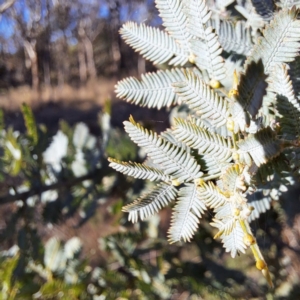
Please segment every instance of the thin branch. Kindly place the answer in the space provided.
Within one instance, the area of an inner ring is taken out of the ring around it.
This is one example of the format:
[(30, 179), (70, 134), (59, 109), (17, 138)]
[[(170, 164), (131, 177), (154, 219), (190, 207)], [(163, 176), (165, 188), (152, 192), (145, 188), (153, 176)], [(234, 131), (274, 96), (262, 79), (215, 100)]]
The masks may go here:
[(7, 1), (0, 5), (0, 14), (4, 13), (4, 12), (12, 6), (16, 0), (7, 0)]

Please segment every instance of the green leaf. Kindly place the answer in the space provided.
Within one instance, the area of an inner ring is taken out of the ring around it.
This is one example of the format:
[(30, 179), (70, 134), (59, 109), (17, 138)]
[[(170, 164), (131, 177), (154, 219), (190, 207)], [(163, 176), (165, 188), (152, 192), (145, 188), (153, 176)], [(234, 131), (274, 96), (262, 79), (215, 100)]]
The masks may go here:
[(19, 259), (19, 255), (15, 255), (14, 257), (8, 258), (0, 257), (0, 282), (1, 292), (0, 297), (2, 293), (9, 295), (13, 286), (12, 284), (13, 280), (13, 275), (14, 271), (17, 266)]
[(0, 108), (0, 131), (2, 131), (5, 127), (4, 113), (3, 109)]
[(38, 135), (36, 123), (33, 113), (31, 109), (26, 103), (22, 104), (21, 108), (23, 115), (28, 136), (31, 138), (35, 146), (38, 142)]

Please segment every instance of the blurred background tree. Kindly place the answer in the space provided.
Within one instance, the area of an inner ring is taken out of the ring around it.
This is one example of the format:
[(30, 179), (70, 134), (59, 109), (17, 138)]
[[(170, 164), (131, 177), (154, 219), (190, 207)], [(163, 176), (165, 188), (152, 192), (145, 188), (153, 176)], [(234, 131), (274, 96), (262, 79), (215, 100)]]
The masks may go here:
[(0, 145), (0, 299), (233, 299), (299, 299), (298, 276), (300, 272), (299, 239), (299, 203), (284, 202), (260, 220), (256, 235), (265, 251), (265, 256), (271, 266), (276, 279), (276, 296), (272, 296), (253, 266), (251, 257), (245, 256), (233, 262), (212, 238), (211, 229), (202, 221), (201, 229), (193, 242), (187, 245), (167, 245), (166, 233), (171, 213), (167, 210), (159, 214), (160, 223), (154, 218), (138, 225), (129, 224), (120, 209), (123, 205), (130, 202), (147, 187), (144, 182), (127, 178), (109, 169), (106, 157), (111, 156), (123, 160), (143, 160), (143, 155), (123, 132), (122, 123), (131, 114), (147, 126), (160, 132), (169, 125), (168, 112), (139, 108), (116, 100), (113, 92), (116, 81), (126, 76), (140, 74), (154, 69), (120, 40), (118, 30), (125, 21), (132, 20), (150, 25), (161, 26), (153, 0), (0, 0)]

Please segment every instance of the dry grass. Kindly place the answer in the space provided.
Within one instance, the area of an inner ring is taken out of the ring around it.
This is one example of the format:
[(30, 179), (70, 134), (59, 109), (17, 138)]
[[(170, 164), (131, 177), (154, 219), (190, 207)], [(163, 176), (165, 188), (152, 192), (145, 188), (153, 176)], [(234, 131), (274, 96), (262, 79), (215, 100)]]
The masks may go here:
[(42, 87), (39, 92), (35, 92), (28, 86), (23, 86), (16, 88), (11, 88), (0, 96), (0, 107), (4, 108), (5, 110), (12, 111), (18, 110), (22, 103), (26, 103), (35, 108), (49, 102), (70, 104), (71, 103), (81, 102), (91, 103), (99, 105), (103, 104), (105, 100), (114, 98), (114, 86), (116, 82), (114, 79), (100, 78), (95, 81), (90, 81), (83, 85), (78, 87), (74, 87), (66, 84), (62, 86), (50, 87)]

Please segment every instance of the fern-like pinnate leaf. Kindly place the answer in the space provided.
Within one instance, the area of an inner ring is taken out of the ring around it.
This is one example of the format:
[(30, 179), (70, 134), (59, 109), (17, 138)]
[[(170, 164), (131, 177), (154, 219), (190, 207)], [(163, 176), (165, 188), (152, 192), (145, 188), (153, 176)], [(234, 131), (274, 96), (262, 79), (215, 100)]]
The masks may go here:
[(236, 219), (232, 218), (230, 218), (224, 222), (214, 218), (210, 224), (212, 226), (219, 229), (218, 233), (215, 236), (215, 238), (221, 236), (228, 236), (234, 229), (236, 225)]
[[(247, 21), (246, 22), (246, 26), (252, 28), (254, 32), (258, 29), (260, 29), (264, 27), (265, 26), (265, 22), (263, 19), (256, 11), (250, 0), (248, 0), (243, 3), (240, 3), (240, 5), (236, 5), (235, 8)], [(239, 1), (237, 2), (241, 2), (243, 1)]]
[(249, 205), (253, 206), (254, 209), (250, 216), (249, 215), (248, 221), (250, 222), (258, 218), (259, 218), (260, 214), (264, 213), (268, 210), (270, 209), (270, 203), (272, 199), (271, 198), (269, 195), (265, 195), (266, 192), (263, 190), (259, 189), (252, 194), (247, 196), (248, 201)]
[(270, 74), (274, 66), (279, 63), (290, 62), (294, 60), (299, 54), (300, 46), (300, 22), (297, 18), (299, 11), (295, 7), (290, 10), (286, 9), (281, 10), (267, 26), (263, 32), (263, 37), (260, 37), (254, 47), (250, 57), (245, 64), (249, 64), (253, 61), (257, 62), (261, 59), (263, 63), (265, 72), (266, 74)]
[(239, 83), (237, 89), (237, 95), (233, 99), (230, 104), (229, 109), (231, 116), (234, 122), (234, 132), (245, 131), (249, 128), (250, 124), (250, 117), (255, 118), (262, 106), (267, 86), (266, 77), (262, 63), (259, 61), (258, 63), (252, 62), (247, 67), (246, 72), (241, 74)]
[(298, 56), (293, 62), (289, 64), (289, 68), (290, 68), (288, 72), (293, 85), (294, 93), (297, 99), (299, 100), (300, 98), (300, 56)]
[(187, 70), (185, 81), (177, 82), (173, 84), (176, 93), (183, 102), (187, 104), (190, 109), (203, 119), (208, 121), (215, 126), (219, 127), (226, 124), (228, 114), (227, 113), (227, 102), (216, 93), (215, 91), (202, 81), (202, 79), (193, 73)]
[(180, 182), (189, 181), (200, 178), (204, 174), (200, 171), (200, 167), (194, 157), (179, 147), (174, 145), (160, 137), (155, 133), (143, 128), (140, 124), (136, 123), (132, 117), (130, 117), (130, 122), (126, 121), (124, 122), (126, 131), (134, 142), (141, 147), (144, 147), (145, 150), (154, 163), (160, 165), (165, 174), (171, 175), (175, 178)]
[(165, 174), (161, 170), (154, 168), (148, 166), (143, 164), (132, 162), (123, 162), (115, 159), (109, 158), (110, 165), (109, 166), (122, 173), (126, 175), (141, 179), (147, 179), (151, 181), (158, 181), (160, 180), (166, 182), (171, 182), (172, 178), (172, 177)]
[(190, 147), (199, 151), (199, 154), (205, 154), (211, 156), (217, 157), (218, 161), (225, 161), (232, 156), (232, 144), (230, 139), (226, 139), (219, 135), (215, 133), (211, 133), (206, 130), (201, 128), (194, 124), (188, 121), (180, 119), (176, 119), (176, 125), (174, 129), (174, 134), (178, 140), (183, 142)]
[(222, 53), (222, 49), (217, 36), (214, 31), (212, 27), (208, 25), (211, 15), (211, 11), (209, 11), (207, 6), (204, 0), (189, 0), (184, 2), (185, 7), (184, 11), (187, 17), (187, 26), (192, 37), (189, 42), (190, 48), (196, 64), (199, 68), (206, 69), (212, 79), (216, 80), (220, 80), (224, 78), (226, 70), (224, 66), (224, 61), (220, 54)]
[(234, 23), (229, 21), (216, 19), (210, 19), (209, 23), (216, 31), (220, 43), (224, 51), (228, 52), (232, 52), (243, 55), (248, 55), (251, 51), (254, 45), (252, 39), (251, 33), (251, 29), (247, 27), (245, 22), (241, 21)]
[(251, 165), (250, 155), (256, 165), (259, 166), (266, 163), (267, 161), (280, 154), (280, 141), (276, 139), (276, 134), (272, 131), (270, 127), (258, 131), (255, 135), (250, 135), (245, 139), (238, 142), (239, 149), (238, 152), (240, 156), (240, 159), (249, 165)]
[(163, 21), (163, 25), (168, 33), (174, 38), (183, 50), (185, 52), (189, 53), (189, 42), (192, 37), (190, 33), (187, 28), (187, 18), (183, 11), (183, 2), (179, 0), (156, 0), (156, 6), (159, 10), (160, 14), (159, 14)]
[(204, 40), (194, 39), (190, 41), (192, 51), (195, 56), (195, 62), (197, 66), (201, 69), (206, 69), (212, 79), (217, 80), (222, 80), (226, 76), (226, 72), (224, 60), (221, 55), (222, 49), (218, 37), (213, 28), (209, 26), (205, 29), (204, 34), (205, 38)]
[(300, 6), (300, 1), (296, 0), (279, 0), (281, 1), (277, 2), (277, 5), (281, 7), (289, 8), (293, 8), (291, 7), (295, 6), (297, 7)]
[(280, 64), (275, 66), (273, 73), (271, 85), (272, 90), (277, 93), (277, 99), (276, 103), (277, 111), (279, 115), (278, 120), (281, 126), (281, 132), (285, 134), (284, 138), (286, 139), (289, 138), (294, 139), (300, 135), (300, 105), (298, 100), (295, 96), (292, 83), (288, 74), (287, 65), (283, 64)]
[(245, 235), (242, 229), (240, 224), (232, 218), (228, 218), (221, 221), (216, 219), (212, 220), (215, 222), (210, 223), (212, 226), (218, 228), (219, 232), (223, 232), (224, 233), (220, 236), (225, 249), (226, 249), (226, 252), (230, 252), (230, 253), (233, 258), (239, 253), (245, 253), (245, 249), (247, 248), (244, 242), (244, 237)]
[(223, 169), (225, 169), (230, 165), (231, 157), (224, 161), (225, 160), (221, 160), (221, 162), (217, 156), (212, 156), (208, 154), (205, 154), (200, 156), (199, 162), (201, 166), (201, 169), (209, 175), (212, 175), (221, 174)]
[(189, 241), (193, 236), (198, 228), (199, 220), (206, 209), (205, 203), (201, 199), (195, 184), (191, 183), (183, 187), (179, 191), (179, 196), (176, 204), (174, 208), (172, 216), (171, 227), (169, 231), (169, 239), (170, 243), (172, 243), (183, 240), (184, 241)]
[[(226, 201), (224, 205), (214, 209), (215, 215), (214, 222), (210, 224), (220, 230), (216, 236), (219, 236), (221, 239), (227, 252), (230, 252), (232, 257), (234, 257), (240, 252), (244, 253), (246, 248), (245, 244), (244, 239), (245, 234), (241, 227), (239, 220), (235, 215), (235, 211), (237, 207), (245, 207), (246, 200), (238, 194), (236, 194), (228, 200), (230, 201)], [(242, 217), (246, 218), (246, 215)]]
[[(243, 110), (247, 110), (253, 118), (256, 116), (262, 104), (263, 98), (266, 93), (267, 84), (263, 66), (261, 62), (256, 63), (252, 62), (247, 68), (245, 74), (241, 74), (240, 83), (239, 81), (238, 90), (237, 100), (242, 106)], [(235, 119), (239, 117), (238, 115), (235, 115)]]
[(124, 99), (128, 102), (142, 106), (146, 106), (150, 108), (154, 107), (159, 109), (163, 107), (169, 107), (177, 102), (178, 98), (173, 89), (171, 84), (175, 82), (184, 80), (185, 76), (183, 70), (175, 68), (170, 70), (162, 71), (155, 72), (146, 74), (141, 76), (141, 81), (134, 77), (130, 77), (118, 82), (115, 88), (116, 93), (118, 98)]
[(242, 169), (238, 166), (240, 165), (235, 164), (227, 168), (223, 173), (221, 177), (222, 183), (222, 189), (228, 193), (233, 194), (237, 191), (240, 190), (246, 190), (246, 188), (242, 179), (243, 177), (241, 173)]
[(212, 13), (208, 8), (205, 0), (187, 0), (183, 2), (185, 7), (184, 12), (187, 16), (188, 24), (187, 26), (191, 36), (202, 39), (203, 41), (205, 38), (205, 33), (204, 33), (206, 28), (205, 24), (209, 21), (210, 18)]
[(163, 183), (164, 184), (158, 184), (158, 186), (150, 192), (142, 196), (129, 205), (125, 206), (122, 210), (129, 213), (128, 220), (134, 223), (139, 220), (143, 220), (153, 215), (158, 212), (162, 208), (166, 206), (173, 201), (174, 201), (177, 195), (177, 190), (174, 186)]
[(201, 187), (198, 187), (198, 191), (201, 198), (209, 208), (217, 208), (224, 205), (228, 200), (221, 192), (219, 188), (214, 185), (210, 180), (208, 183), (204, 183), (199, 186)]
[(189, 53), (183, 50), (170, 35), (156, 28), (150, 27), (143, 24), (139, 25), (133, 22), (126, 22), (120, 30), (121, 37), (136, 51), (140, 53), (144, 58), (149, 60), (156, 64), (162, 64), (167, 62), (171, 65), (175, 66), (179, 65), (183, 66), (188, 60)]

